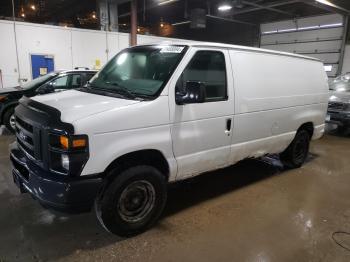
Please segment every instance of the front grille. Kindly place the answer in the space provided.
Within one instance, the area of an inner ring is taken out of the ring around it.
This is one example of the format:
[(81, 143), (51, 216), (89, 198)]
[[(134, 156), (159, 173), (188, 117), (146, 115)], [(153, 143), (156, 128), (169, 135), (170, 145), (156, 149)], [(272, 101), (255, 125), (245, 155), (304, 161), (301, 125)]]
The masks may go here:
[(339, 102), (329, 102), (328, 108), (331, 110), (340, 110), (338, 111), (346, 110), (347, 106), (347, 104)]
[(29, 172), (27, 168), (16, 161), (12, 161), (13, 164), (15, 169), (20, 173), (20, 175), (24, 176), (22, 177), (25, 178), (27, 181), (29, 178)]
[(36, 158), (38, 157), (35, 150), (35, 136), (34, 127), (30, 124), (16, 116), (16, 136), (19, 147), (26, 155), (35, 160), (39, 160)]

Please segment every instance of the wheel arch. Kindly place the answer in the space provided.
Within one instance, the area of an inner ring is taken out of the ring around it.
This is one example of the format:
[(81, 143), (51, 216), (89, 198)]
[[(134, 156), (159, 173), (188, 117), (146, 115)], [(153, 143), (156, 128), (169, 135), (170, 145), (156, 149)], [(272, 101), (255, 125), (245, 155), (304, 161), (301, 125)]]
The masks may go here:
[(167, 181), (169, 180), (170, 171), (170, 167), (168, 162), (162, 152), (156, 149), (142, 149), (144, 150), (139, 150), (127, 153), (118, 157), (109, 164), (103, 173), (105, 178), (115, 177), (115, 174), (111, 174), (111, 170), (116, 169), (119, 171), (122, 171), (129, 167), (136, 165), (148, 165), (152, 166), (156, 168), (166, 177)]
[(302, 131), (300, 130), (304, 130), (308, 132), (310, 136), (310, 140), (313, 136), (314, 132), (314, 124), (311, 122), (305, 122), (307, 123), (303, 123), (298, 129), (297, 132)]
[(4, 121), (4, 116), (6, 112), (12, 108), (15, 108), (19, 103), (18, 101), (15, 101), (11, 102), (5, 105), (5, 106), (1, 112), (0, 117), (0, 123), (5, 124), (3, 123)]

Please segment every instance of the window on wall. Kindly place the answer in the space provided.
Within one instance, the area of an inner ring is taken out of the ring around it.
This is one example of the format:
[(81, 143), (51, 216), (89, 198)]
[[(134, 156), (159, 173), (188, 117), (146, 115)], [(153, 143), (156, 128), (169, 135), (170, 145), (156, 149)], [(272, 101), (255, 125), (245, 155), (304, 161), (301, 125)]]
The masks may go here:
[(191, 81), (201, 82), (205, 84), (206, 94), (206, 102), (214, 101), (227, 100), (226, 68), (225, 63), (225, 58), (223, 53), (218, 51), (198, 51), (191, 60), (187, 66), (183, 73), (183, 79), (184, 83)]

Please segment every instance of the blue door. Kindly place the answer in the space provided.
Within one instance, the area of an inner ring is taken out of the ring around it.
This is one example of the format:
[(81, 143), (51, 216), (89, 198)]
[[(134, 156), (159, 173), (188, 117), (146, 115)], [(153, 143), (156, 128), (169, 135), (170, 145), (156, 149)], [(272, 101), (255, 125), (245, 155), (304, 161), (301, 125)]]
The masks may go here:
[(34, 79), (38, 77), (39, 76), (44, 75), (50, 72), (54, 71), (54, 60), (53, 56), (47, 55), (31, 55), (32, 73), (32, 78)]

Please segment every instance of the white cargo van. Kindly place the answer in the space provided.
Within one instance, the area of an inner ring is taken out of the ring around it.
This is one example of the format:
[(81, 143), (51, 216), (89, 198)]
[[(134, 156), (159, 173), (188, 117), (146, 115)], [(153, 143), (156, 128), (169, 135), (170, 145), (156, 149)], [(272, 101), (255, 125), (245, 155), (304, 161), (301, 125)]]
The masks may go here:
[(282, 161), (289, 168), (297, 168), (303, 164), (308, 154), (310, 140), (319, 138), (323, 135), (329, 94), (327, 77), (322, 64), (318, 59), (291, 54), (238, 46), (197, 42), (138, 46), (123, 50), (104, 66), (102, 70), (92, 78), (87, 88), (22, 99), (15, 111), (17, 141), (11, 152), (14, 180), (22, 192), (29, 192), (45, 206), (73, 212), (89, 210), (94, 204), (98, 218), (107, 230), (120, 235), (132, 235), (143, 231), (151, 226), (159, 217), (166, 203), (168, 183), (188, 178), (202, 173), (231, 165), (243, 159), (279, 153)]

